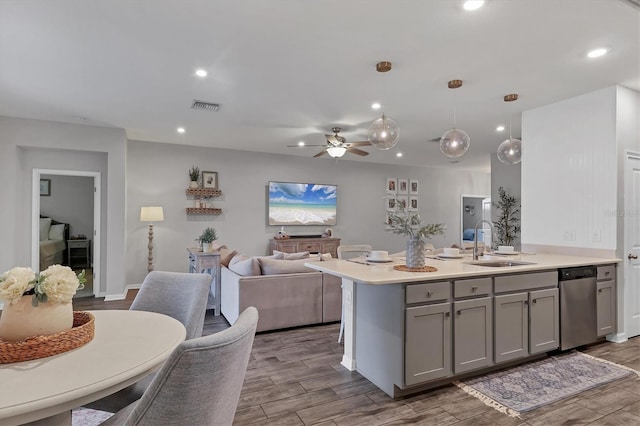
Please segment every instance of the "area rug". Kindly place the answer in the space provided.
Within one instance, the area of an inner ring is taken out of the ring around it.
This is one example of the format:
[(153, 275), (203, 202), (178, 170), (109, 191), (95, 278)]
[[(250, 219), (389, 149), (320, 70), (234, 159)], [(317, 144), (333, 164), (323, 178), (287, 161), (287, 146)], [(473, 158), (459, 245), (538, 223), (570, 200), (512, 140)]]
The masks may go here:
[(80, 408), (72, 410), (72, 426), (96, 426), (113, 416), (113, 413), (97, 410), (85, 408)]
[(471, 395), (476, 397), (486, 404), (500, 411), (513, 417), (519, 417), (521, 414), (572, 396), (587, 390), (619, 379), (631, 375), (640, 373), (630, 368), (575, 351), (570, 353), (551, 357), (543, 360), (510, 369), (455, 383), (460, 388)]

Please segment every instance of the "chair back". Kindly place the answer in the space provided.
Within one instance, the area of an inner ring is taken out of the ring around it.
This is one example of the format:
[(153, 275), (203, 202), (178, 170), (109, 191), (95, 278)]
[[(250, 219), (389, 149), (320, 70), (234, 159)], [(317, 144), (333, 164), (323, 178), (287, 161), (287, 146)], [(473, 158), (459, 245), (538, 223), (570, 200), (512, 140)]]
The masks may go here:
[(130, 306), (130, 310), (150, 311), (167, 315), (181, 322), (186, 327), (186, 340), (202, 336), (205, 315), (208, 296), (212, 280), (211, 276), (207, 274), (181, 273), (174, 272), (152, 271), (145, 278), (134, 300)]
[(247, 307), (230, 328), (214, 334), (183, 342), (176, 348), (165, 362), (139, 401), (122, 424), (127, 425), (151, 426), (164, 425), (188, 425), (193, 426), (204, 425), (232, 425), (245, 376), (258, 320), (258, 310), (254, 307)]
[(372, 245), (340, 245), (337, 249), (337, 253), (338, 259), (346, 259), (363, 255), (370, 253), (372, 249)]

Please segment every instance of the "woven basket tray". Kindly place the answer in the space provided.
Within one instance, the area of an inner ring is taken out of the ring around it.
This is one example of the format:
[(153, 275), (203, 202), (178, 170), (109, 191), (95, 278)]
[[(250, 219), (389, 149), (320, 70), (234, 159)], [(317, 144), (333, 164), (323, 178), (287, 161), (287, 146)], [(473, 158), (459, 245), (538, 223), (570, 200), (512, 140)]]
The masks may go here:
[(73, 325), (72, 329), (64, 331), (48, 336), (37, 336), (16, 342), (4, 342), (0, 341), (0, 364), (19, 362), (47, 357), (62, 353), (79, 347), (87, 343), (93, 339), (95, 328), (95, 319), (93, 315), (88, 312), (76, 311), (74, 315)]
[(408, 272), (434, 272), (438, 270), (437, 268), (431, 266), (427, 266), (415, 268), (410, 268), (405, 265), (394, 265), (394, 269), (396, 270)]

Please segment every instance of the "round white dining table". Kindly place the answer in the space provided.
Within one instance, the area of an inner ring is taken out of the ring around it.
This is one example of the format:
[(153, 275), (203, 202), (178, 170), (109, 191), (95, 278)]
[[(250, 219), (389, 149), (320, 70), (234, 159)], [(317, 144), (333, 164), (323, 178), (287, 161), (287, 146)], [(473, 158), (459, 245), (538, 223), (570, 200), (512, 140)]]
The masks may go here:
[(185, 339), (186, 331), (182, 323), (168, 316), (152, 312), (119, 310), (91, 311), (95, 318), (95, 334), (92, 341), (74, 350), (46, 358), (9, 364), (0, 364), (0, 425), (17, 425), (67, 413), (72, 409), (107, 396), (139, 380), (160, 366), (176, 346)]

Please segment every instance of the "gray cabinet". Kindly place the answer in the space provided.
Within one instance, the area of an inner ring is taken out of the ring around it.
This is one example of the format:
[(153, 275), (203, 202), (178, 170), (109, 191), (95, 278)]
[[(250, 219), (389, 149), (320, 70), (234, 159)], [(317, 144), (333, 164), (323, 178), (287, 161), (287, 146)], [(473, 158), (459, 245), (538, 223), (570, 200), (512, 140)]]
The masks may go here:
[(405, 309), (405, 349), (404, 353), (405, 361), (405, 386), (409, 386), (451, 375), (451, 306), (449, 302), (437, 304), (411, 307)]
[(529, 296), (527, 292), (503, 295), (496, 295), (494, 299), (495, 343), (495, 362), (497, 363), (527, 356), (529, 352), (528, 340), (528, 304)]
[(616, 328), (616, 292), (615, 269), (614, 265), (597, 267), (597, 282), (596, 286), (597, 292), (596, 296), (597, 314), (597, 336), (600, 337), (615, 332)]
[(489, 296), (469, 300), (455, 301), (453, 305), (454, 317), (453, 321), (454, 327), (454, 362), (453, 366), (455, 374), (489, 366), (493, 363), (493, 331), (492, 300)]
[(559, 293), (557, 288), (532, 291), (529, 294), (529, 355), (550, 351), (559, 347)]

